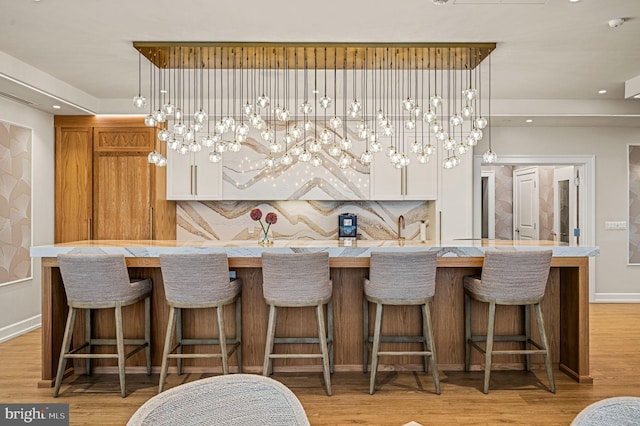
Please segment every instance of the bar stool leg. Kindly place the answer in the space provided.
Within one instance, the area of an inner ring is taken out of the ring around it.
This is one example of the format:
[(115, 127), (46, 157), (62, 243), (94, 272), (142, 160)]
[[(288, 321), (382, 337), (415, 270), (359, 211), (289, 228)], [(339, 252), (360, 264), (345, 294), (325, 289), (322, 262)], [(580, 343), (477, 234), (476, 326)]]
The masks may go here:
[[(183, 354), (182, 335), (182, 308), (176, 308), (176, 343), (177, 347), (176, 352), (178, 354)], [(182, 376), (182, 358), (179, 357), (176, 359), (177, 363), (177, 374)]]
[(536, 315), (540, 337), (542, 345), (545, 351), (544, 357), (545, 361), (545, 365), (547, 373), (550, 386), (550, 391), (555, 394), (555, 385), (552, 367), (550, 358), (549, 354), (548, 343), (544, 326), (544, 321), (542, 315), (540, 304), (537, 303), (533, 306), (535, 307)]
[(123, 398), (126, 396), (125, 371), (125, 361), (124, 340), (123, 336), (122, 313), (122, 309), (120, 305), (116, 305), (115, 308), (116, 337), (119, 377), (120, 381), (121, 395)]
[(238, 373), (242, 373), (242, 300), (240, 296), (236, 300), (235, 310), (236, 316), (236, 339), (235, 339), (238, 343), (236, 354), (238, 366)]
[(491, 371), (492, 355), (494, 341), (495, 319), (495, 314), (496, 306), (495, 302), (489, 302), (489, 313), (487, 333), (486, 347), (485, 354), (485, 366), (484, 383), (484, 387), (483, 392), (487, 395), (489, 388), (490, 375)]
[(168, 357), (171, 350), (171, 344), (176, 325), (176, 309), (172, 305), (170, 309), (164, 346), (162, 360), (158, 393), (162, 392), (166, 380), (168, 365)]
[(145, 350), (146, 361), (147, 375), (151, 375), (151, 347), (150, 343), (151, 337), (151, 301), (150, 297), (145, 297), (145, 326), (144, 337), (146, 345)]
[(333, 302), (334, 301), (330, 300), (327, 305), (327, 317), (328, 335), (329, 357), (329, 361), (330, 373), (334, 373), (334, 332), (333, 309)]
[(267, 335), (267, 339), (265, 347), (265, 351), (263, 367), (263, 375), (267, 376), (271, 373), (272, 369), (272, 362), (270, 356), (273, 350), (274, 339), (275, 335), (275, 325), (277, 313), (275, 305), (270, 305), (269, 319), (268, 324)]
[[(524, 313), (525, 342), (525, 349), (530, 351), (531, 347), (531, 326), (530, 309), (530, 305), (523, 305)], [(531, 372), (531, 358), (530, 354), (525, 354), (525, 365), (526, 371)]]
[(363, 372), (366, 373), (368, 372), (368, 355), (369, 349), (368, 345), (369, 341), (369, 303), (365, 295), (363, 295)]
[(378, 355), (380, 343), (381, 336), (381, 328), (382, 316), (383, 304), (377, 302), (376, 307), (376, 317), (374, 329), (374, 335), (371, 362), (370, 390), (370, 394), (373, 395), (375, 391), (375, 378), (377, 370), (378, 362)]
[(437, 364), (437, 360), (434, 341), (432, 324), (429, 304), (428, 302), (422, 306), (423, 323), (425, 342), (425, 344), (428, 345), (428, 350), (431, 352), (430, 359), (432, 374), (433, 379), (435, 387), (436, 394), (440, 395), (440, 385), (439, 381)]
[(317, 320), (318, 332), (322, 354), (323, 372), (327, 394), (328, 396), (332, 396), (331, 385), (331, 381), (329, 355), (326, 333), (327, 333), (324, 322), (324, 313), (323, 304), (316, 305), (316, 316)]
[(72, 338), (72, 334), (76, 316), (76, 308), (70, 307), (69, 306), (69, 310), (64, 334), (60, 356), (58, 364), (58, 369), (55, 384), (53, 397), (55, 398), (58, 397), (59, 391), (64, 374), (64, 372), (66, 365), (66, 361), (65, 354), (69, 352), (71, 344)]
[[(92, 309), (85, 309), (84, 313), (85, 315), (85, 341), (87, 344), (87, 353), (91, 354), (92, 350), (91, 339), (92, 334), (91, 333), (91, 321)], [(86, 373), (89, 377), (91, 374), (91, 358), (87, 358), (85, 361), (85, 365)]]
[(465, 327), (465, 371), (468, 372), (470, 371), (471, 341), (472, 336), (471, 329), (471, 303), (470, 296), (465, 293), (464, 298), (464, 305)]
[(219, 335), (219, 342), (222, 360), (223, 374), (229, 374), (227, 347), (226, 342), (226, 337), (224, 325), (224, 314), (222, 306), (216, 307), (218, 323)]

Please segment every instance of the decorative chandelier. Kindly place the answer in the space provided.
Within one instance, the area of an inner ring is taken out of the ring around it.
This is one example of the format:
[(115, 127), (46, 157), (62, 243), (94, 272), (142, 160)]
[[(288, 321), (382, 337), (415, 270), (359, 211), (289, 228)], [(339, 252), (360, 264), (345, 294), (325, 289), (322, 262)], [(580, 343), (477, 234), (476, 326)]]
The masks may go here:
[[(491, 60), (484, 61), (495, 48), (495, 43), (449, 44), (412, 43), (408, 44), (210, 43), (170, 43), (136, 42), (134, 47), (149, 60), (149, 101), (141, 93), (142, 67), (139, 59), (138, 94), (133, 99), (134, 106), (148, 109), (144, 124), (157, 130), (157, 146), (147, 157), (150, 163), (165, 167), (167, 161), (159, 144), (185, 155), (207, 149), (209, 162), (219, 163), (227, 151), (239, 152), (253, 129), (268, 149), (263, 167), (289, 166), (295, 162), (307, 163), (317, 167), (331, 157), (341, 169), (349, 168), (355, 160), (366, 167), (374, 161), (389, 161), (397, 168), (405, 168), (413, 161), (426, 164), (439, 148), (443, 151), (443, 167), (449, 169), (459, 165), (462, 157), (488, 133), (489, 149), (483, 156), (484, 163), (496, 162), (497, 156), (491, 148), (490, 132), (491, 102)], [(357, 144), (361, 153), (357, 156), (352, 150)]]

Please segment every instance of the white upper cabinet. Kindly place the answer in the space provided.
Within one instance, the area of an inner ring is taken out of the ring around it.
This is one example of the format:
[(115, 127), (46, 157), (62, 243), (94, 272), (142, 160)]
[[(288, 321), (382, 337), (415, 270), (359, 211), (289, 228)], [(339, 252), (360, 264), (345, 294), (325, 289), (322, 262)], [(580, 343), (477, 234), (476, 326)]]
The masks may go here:
[[(449, 241), (457, 239), (467, 239), (472, 238), (473, 212), (473, 154), (471, 150), (466, 154), (460, 157), (461, 163), (455, 167), (448, 170), (438, 166), (439, 184), (439, 191), (436, 209), (437, 234), (442, 241)], [(438, 152), (439, 166), (444, 160), (447, 152), (439, 148)]]
[(372, 184), (371, 199), (376, 200), (435, 200), (437, 197), (437, 172), (438, 168), (436, 159), (433, 158), (425, 164), (418, 163), (415, 158), (411, 158), (412, 162), (406, 167), (398, 170), (388, 159), (382, 152), (377, 153), (371, 166)]
[(198, 153), (189, 153), (184, 155), (172, 150), (168, 150), (167, 155), (167, 200), (214, 200), (222, 198), (221, 183), (221, 167), (220, 163), (212, 163), (208, 161), (208, 154), (202, 151)]

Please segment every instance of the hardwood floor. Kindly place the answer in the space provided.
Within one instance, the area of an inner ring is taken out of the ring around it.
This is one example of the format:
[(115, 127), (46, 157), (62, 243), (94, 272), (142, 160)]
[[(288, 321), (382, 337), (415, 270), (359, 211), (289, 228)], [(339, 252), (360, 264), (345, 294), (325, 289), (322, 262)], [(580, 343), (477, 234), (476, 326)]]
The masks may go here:
[[(557, 394), (548, 393), (546, 377), (542, 368), (531, 374), (520, 371), (493, 371), (489, 395), (482, 394), (482, 372), (440, 372), (442, 394), (436, 396), (430, 374), (406, 372), (378, 372), (377, 392), (372, 396), (368, 394), (368, 375), (361, 373), (335, 373), (332, 377), (333, 396), (326, 397), (320, 373), (298, 374), (277, 374), (273, 376), (291, 388), (301, 401), (312, 425), (342, 425), (355, 424), (400, 425), (413, 421), (424, 425), (443, 424), (568, 424), (582, 408), (600, 399), (616, 396), (640, 396), (640, 351), (636, 348), (640, 337), (640, 304), (592, 304), (590, 308), (591, 370), (594, 384), (578, 384), (559, 371), (555, 371)], [(157, 393), (158, 375), (131, 374), (127, 376), (128, 397), (120, 398), (117, 375), (77, 376), (70, 387), (68, 378), (64, 381), (59, 399), (52, 399), (52, 389), (38, 389), (36, 384), (40, 376), (40, 331), (38, 330), (0, 344), (0, 403), (68, 403), (70, 407), (70, 424), (122, 425), (141, 404)], [(166, 388), (202, 377), (196, 374), (179, 376), (171, 374)]]

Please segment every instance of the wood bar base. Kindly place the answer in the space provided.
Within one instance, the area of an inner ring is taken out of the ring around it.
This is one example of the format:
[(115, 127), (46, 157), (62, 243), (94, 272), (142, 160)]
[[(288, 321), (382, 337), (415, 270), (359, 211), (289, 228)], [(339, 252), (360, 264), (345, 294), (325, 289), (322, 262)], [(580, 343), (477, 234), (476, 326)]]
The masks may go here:
[[(587, 383), (593, 382), (589, 372), (588, 283), (588, 257), (554, 257), (546, 293), (542, 305), (553, 364), (576, 381)], [(463, 276), (481, 273), (483, 257), (440, 257), (438, 261), (435, 298), (431, 306), (438, 363), (441, 370), (462, 371), (464, 366), (464, 319)], [(333, 282), (335, 371), (362, 370), (363, 325), (362, 304), (362, 281), (368, 273), (369, 257), (356, 258), (331, 258), (331, 278)], [(230, 268), (243, 280), (242, 301), (242, 334), (243, 372), (261, 372), (268, 316), (268, 307), (262, 297), (261, 258), (229, 258)], [(42, 377), (38, 387), (51, 387), (55, 376), (67, 311), (65, 293), (55, 258), (42, 258), (42, 265), (42, 341)], [(165, 300), (162, 278), (158, 257), (127, 258), (130, 276), (153, 279), (152, 308), (152, 363), (155, 371), (161, 364), (162, 349), (169, 310)], [(390, 306), (385, 309), (383, 332), (391, 334), (420, 334), (420, 309), (410, 306)], [(289, 308), (279, 313), (278, 334), (284, 336), (298, 336), (313, 333), (316, 326), (312, 308)], [(183, 318), (184, 335), (198, 338), (216, 336), (217, 325), (213, 309), (187, 310)], [(523, 328), (523, 311), (517, 307), (500, 306), (497, 312), (496, 334), (512, 333)], [(274, 371), (320, 371), (319, 361), (310, 359), (278, 359), (274, 361)], [(381, 357), (381, 370), (422, 370), (420, 357)], [(142, 304), (124, 308), (125, 337), (141, 333), (143, 308)], [(113, 314), (96, 311), (93, 320), (95, 336), (112, 337), (115, 331)], [(219, 360), (184, 360), (185, 371), (216, 372), (220, 369)], [(474, 326), (478, 331), (486, 329), (487, 306), (474, 301), (472, 305)], [(498, 356), (494, 361), (495, 368), (523, 369), (524, 363), (521, 356)], [(126, 363), (128, 372), (143, 372), (144, 354), (139, 352)], [(95, 372), (115, 370), (113, 360), (94, 360)], [(224, 310), (228, 336), (235, 333), (232, 306)], [(276, 347), (276, 351), (288, 350), (302, 352), (316, 350), (312, 345), (299, 345), (291, 348)], [(392, 343), (394, 350), (415, 349), (415, 343)], [(472, 352), (472, 369), (480, 369), (481, 355)], [(79, 317), (75, 333), (78, 337), (83, 335), (84, 321)], [(541, 368), (543, 359), (533, 356), (532, 361), (535, 368)], [(231, 371), (237, 371), (237, 359), (233, 355), (230, 361)], [(78, 362), (76, 372), (84, 371), (84, 367)]]

